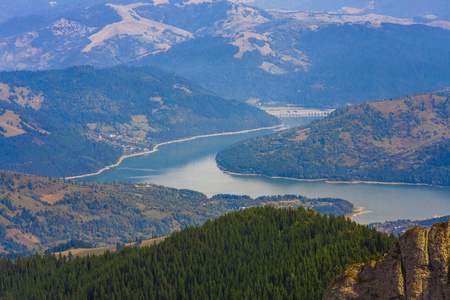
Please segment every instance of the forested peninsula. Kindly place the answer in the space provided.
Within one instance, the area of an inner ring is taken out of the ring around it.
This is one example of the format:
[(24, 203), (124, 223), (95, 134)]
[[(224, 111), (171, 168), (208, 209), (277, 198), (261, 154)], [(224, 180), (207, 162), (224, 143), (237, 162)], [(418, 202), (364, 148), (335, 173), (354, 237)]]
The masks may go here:
[(121, 66), (105, 69), (97, 69), (86, 65), (62, 70), (40, 71), (20, 71), (0, 73), (0, 154), (3, 158), (0, 162), (0, 169), (29, 173), (39, 175), (65, 177), (95, 172), (104, 167), (117, 162), (122, 155), (148, 151), (159, 143), (201, 135), (245, 130), (271, 126), (279, 124), (279, 120), (254, 107), (238, 102), (222, 98), (193, 84), (177, 75), (150, 67), (129, 67)]
[(450, 93), (448, 89), (440, 92), (408, 96), (397, 100), (384, 100), (345, 106), (336, 110), (326, 118), (315, 121), (307, 125), (237, 143), (217, 153), (216, 161), (222, 170), (243, 174), (256, 174), (275, 177), (284, 177), (298, 179), (319, 179), (331, 181), (355, 181), (416, 184), (426, 184), (438, 186), (450, 186)]

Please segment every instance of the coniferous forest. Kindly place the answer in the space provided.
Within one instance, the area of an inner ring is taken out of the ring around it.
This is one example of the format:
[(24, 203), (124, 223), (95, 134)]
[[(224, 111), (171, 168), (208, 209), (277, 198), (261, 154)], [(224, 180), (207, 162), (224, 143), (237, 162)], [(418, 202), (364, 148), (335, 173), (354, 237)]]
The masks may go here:
[(0, 261), (0, 298), (5, 299), (236, 299), (320, 299), (331, 280), (347, 266), (354, 263), (380, 258), (382, 253), (387, 251), (394, 238), (342, 217), (328, 216), (304, 208), (292, 209), (279, 209), (268, 206), (247, 209), (222, 216), (213, 221), (207, 221), (202, 227), (188, 227), (174, 234), (158, 245), (142, 248), (127, 247), (119, 252), (81, 258), (36, 255), (28, 258), (18, 258), (15, 262), (4, 258)]

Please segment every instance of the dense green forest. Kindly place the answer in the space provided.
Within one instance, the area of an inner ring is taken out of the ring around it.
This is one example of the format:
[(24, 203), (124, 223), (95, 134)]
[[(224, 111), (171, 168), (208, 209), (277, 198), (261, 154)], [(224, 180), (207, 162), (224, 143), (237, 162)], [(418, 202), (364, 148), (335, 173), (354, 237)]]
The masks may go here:
[(265, 196), (254, 199), (248, 196), (228, 195), (216, 195), (210, 198), (199, 192), (169, 188), (150, 184), (140, 184), (120, 182), (104, 183), (87, 183), (8, 172), (0, 172), (0, 254), (9, 254), (42, 252), (48, 248), (72, 240), (82, 240), (98, 246), (114, 245), (118, 242), (168, 235), (187, 226), (198, 225), (228, 212), (254, 206), (271, 205), (279, 207), (307, 207), (326, 214), (344, 215), (352, 212), (354, 205), (345, 200), (328, 198), (314, 199), (294, 195), (278, 196)]
[(158, 245), (141, 248), (127, 247), (119, 252), (81, 258), (58, 258), (53, 255), (19, 258), (15, 261), (0, 259), (0, 298), (7, 299), (195, 299), (320, 299), (331, 280), (348, 265), (374, 258), (382, 258), (381, 254), (387, 251), (394, 238), (353, 222), (343, 217), (325, 216), (311, 210), (299, 209), (279, 209), (268, 206), (234, 212), (205, 223), (200, 227), (188, 227), (174, 234)]
[(201, 88), (174, 74), (148, 67), (117, 67), (106, 69), (99, 69), (85, 66), (71, 68), (63, 70), (6, 72), (0, 73), (0, 155), (4, 158), (0, 162), (0, 168), (39, 175), (67, 177), (92, 172), (117, 161), (121, 155), (149, 150), (159, 142), (206, 134), (235, 131), (272, 126), (278, 123), (277, 119), (256, 108), (244, 104), (219, 97)]
[(450, 99), (448, 90), (432, 94), (425, 94), (410, 96), (396, 100), (389, 100), (369, 102), (342, 107), (323, 119), (315, 121), (308, 125), (237, 143), (219, 152), (216, 158), (218, 165), (226, 171), (248, 174), (256, 174), (303, 179), (321, 179), (333, 181), (369, 181), (418, 183), (442, 186), (450, 186)]

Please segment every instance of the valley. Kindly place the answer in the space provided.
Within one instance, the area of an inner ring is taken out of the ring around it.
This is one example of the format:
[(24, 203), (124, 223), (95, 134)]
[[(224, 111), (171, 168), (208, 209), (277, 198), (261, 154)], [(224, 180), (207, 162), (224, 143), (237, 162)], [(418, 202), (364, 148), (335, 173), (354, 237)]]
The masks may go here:
[(0, 299), (395, 299), (446, 300), (450, 294), (449, 260), (450, 234), (450, 6), (447, 0), (316, 0), (76, 0), (3, 0), (0, 4)]
[[(262, 176), (246, 176), (232, 175), (222, 172), (217, 166), (215, 158), (219, 151), (241, 141), (274, 133), (274, 129), (235, 135), (210, 137), (161, 146), (158, 151), (147, 156), (138, 156), (124, 160), (120, 166), (113, 168), (98, 175), (77, 179), (84, 182), (102, 182), (129, 181), (139, 183), (154, 183), (165, 186), (198, 191), (210, 197), (219, 194), (229, 193), (239, 195), (248, 195), (254, 198), (266, 195), (303, 195), (311, 198), (334, 197), (348, 200), (356, 207), (362, 207), (365, 213), (354, 216), (353, 220), (361, 224), (366, 224), (403, 219), (415, 220), (428, 218), (434, 215), (440, 215), (446, 211), (450, 211), (450, 190), (446, 188), (432, 187), (424, 185), (345, 183), (327, 183), (323, 181), (301, 181), (289, 179), (279, 179)], [(291, 126), (308, 125), (314, 118), (288, 118), (284, 118), (283, 122)], [(424, 205), (424, 199), (427, 199), (427, 205)]]

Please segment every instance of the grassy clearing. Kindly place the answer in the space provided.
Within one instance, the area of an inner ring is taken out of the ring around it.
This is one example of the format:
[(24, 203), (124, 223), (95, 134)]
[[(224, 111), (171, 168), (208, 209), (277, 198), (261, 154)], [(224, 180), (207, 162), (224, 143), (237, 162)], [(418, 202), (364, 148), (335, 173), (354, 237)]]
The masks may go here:
[(13, 238), (15, 242), (29, 246), (32, 244), (40, 243), (40, 242), (39, 238), (31, 234), (22, 232), (21, 230), (17, 229), (8, 229), (7, 232), (6, 237)]
[(21, 123), (22, 121), (19, 115), (15, 114), (14, 112), (10, 110), (6, 110), (2, 116), (0, 116), (0, 127), (1, 127), (7, 132), (0, 132), (6, 137), (11, 137), (19, 135), (26, 133), (26, 132), (22, 127)]
[(144, 115), (133, 115), (132, 118), (132, 123), (147, 123), (148, 121), (146, 116)]
[(97, 127), (98, 123), (89, 123), (85, 125), (91, 130), (95, 130)]
[(67, 193), (67, 191), (65, 190), (61, 190), (54, 194), (49, 194), (42, 197), (42, 201), (47, 202), (45, 203), (53, 204), (57, 202), (58, 201), (62, 200)]
[[(69, 252), (75, 257), (82, 257), (90, 255), (101, 255), (108, 251), (112, 252), (117, 250), (117, 246), (109, 246), (107, 247), (101, 247), (86, 249), (88, 248), (71, 249), (67, 250), (67, 251), (55, 253), (57, 255), (61, 254), (63, 256), (69, 256)], [(136, 245), (136, 242), (128, 243), (125, 244), (125, 246), (130, 247), (145, 247), (154, 245), (159, 243), (165, 240), (166, 236), (165, 237), (161, 237), (142, 241), (139, 245)]]

